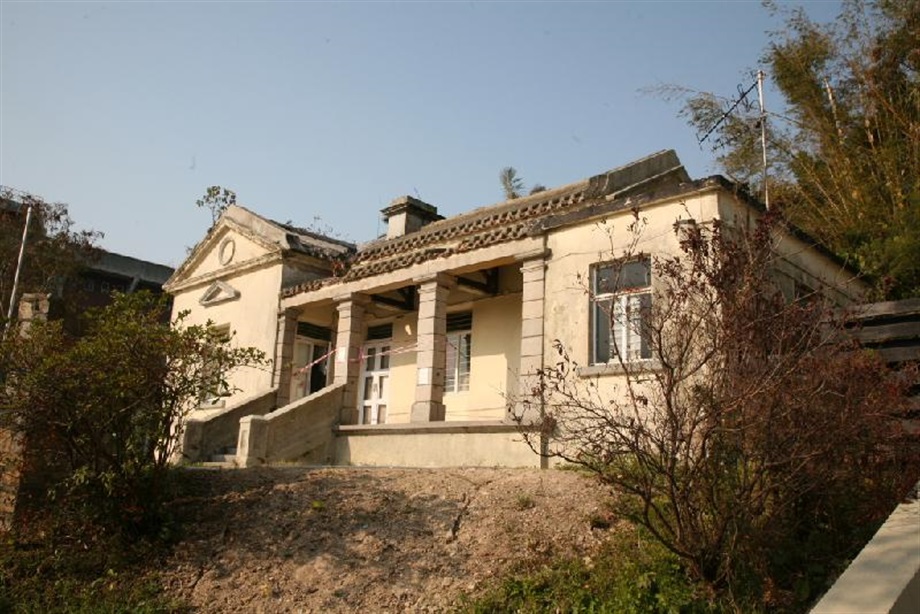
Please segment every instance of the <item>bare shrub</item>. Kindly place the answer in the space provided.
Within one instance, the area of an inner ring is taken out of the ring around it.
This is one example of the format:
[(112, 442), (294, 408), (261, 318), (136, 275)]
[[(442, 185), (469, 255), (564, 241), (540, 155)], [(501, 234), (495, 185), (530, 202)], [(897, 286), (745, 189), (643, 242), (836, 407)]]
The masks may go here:
[[(561, 341), (554, 342), (559, 359), (539, 372), (538, 382), (523, 400), (524, 414), (542, 414), (541, 428), (524, 432), (534, 449), (589, 469), (622, 494), (619, 511), (645, 528), (714, 591), (753, 591), (771, 601), (789, 597), (792, 587), (806, 594), (816, 591), (807, 569), (825, 566), (853, 544), (853, 534), (884, 516), (914, 473), (916, 464), (907, 469), (897, 417), (904, 406), (904, 379), (893, 376), (875, 356), (860, 349), (842, 333), (842, 322), (822, 299), (792, 300), (782, 295), (775, 279), (777, 221), (768, 215), (751, 232), (714, 225), (679, 227), (681, 254), (651, 259), (652, 295), (638, 313), (606, 312), (609, 328), (632, 326), (647, 345), (639, 360), (611, 339), (609, 374), (585, 378)], [(636, 260), (635, 241), (616, 261), (621, 268)], [(625, 282), (622, 268), (609, 276), (615, 293)], [(642, 232), (638, 213), (632, 230)]]

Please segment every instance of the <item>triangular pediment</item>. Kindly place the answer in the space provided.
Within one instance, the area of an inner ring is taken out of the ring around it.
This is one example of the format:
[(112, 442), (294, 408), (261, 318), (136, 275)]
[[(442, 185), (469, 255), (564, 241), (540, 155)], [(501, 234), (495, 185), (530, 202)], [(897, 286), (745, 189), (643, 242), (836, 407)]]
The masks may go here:
[(176, 270), (165, 286), (170, 291), (192, 284), (193, 285), (214, 277), (223, 277), (227, 274), (274, 257), (280, 257), (281, 248), (277, 243), (230, 218), (223, 218), (192, 251), (187, 258)]
[(210, 306), (238, 299), (240, 296), (240, 291), (234, 288), (227, 283), (222, 281), (214, 281), (205, 291), (199, 299), (199, 303), (203, 306)]

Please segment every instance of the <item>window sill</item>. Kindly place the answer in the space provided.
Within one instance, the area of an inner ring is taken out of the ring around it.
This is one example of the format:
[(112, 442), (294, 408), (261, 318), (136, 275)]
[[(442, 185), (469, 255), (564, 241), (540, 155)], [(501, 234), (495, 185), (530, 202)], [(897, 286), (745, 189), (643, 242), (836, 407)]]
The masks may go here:
[(593, 377), (615, 375), (634, 374), (649, 373), (657, 371), (661, 369), (661, 364), (655, 360), (644, 360), (642, 361), (631, 362), (623, 365), (617, 363), (601, 364), (584, 367), (577, 367), (576, 374), (580, 377)]

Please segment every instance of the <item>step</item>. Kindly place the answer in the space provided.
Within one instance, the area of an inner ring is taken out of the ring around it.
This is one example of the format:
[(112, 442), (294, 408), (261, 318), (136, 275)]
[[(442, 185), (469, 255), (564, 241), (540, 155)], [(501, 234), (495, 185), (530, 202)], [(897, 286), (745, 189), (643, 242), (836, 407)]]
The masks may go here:
[(196, 466), (200, 468), (207, 469), (233, 469), (237, 468), (237, 464), (234, 462), (208, 461), (205, 461), (197, 464)]
[(215, 454), (210, 457), (210, 462), (220, 463), (235, 464), (237, 459), (236, 453), (229, 454), (231, 453), (222, 454)]

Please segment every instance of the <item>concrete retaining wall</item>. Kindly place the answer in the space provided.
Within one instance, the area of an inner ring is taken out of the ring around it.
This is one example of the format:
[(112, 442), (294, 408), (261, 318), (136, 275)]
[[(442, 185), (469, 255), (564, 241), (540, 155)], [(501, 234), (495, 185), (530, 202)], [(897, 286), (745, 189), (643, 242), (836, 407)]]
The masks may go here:
[(494, 467), (541, 467), (541, 457), (532, 451), (524, 441), (517, 425), (497, 422), (452, 422), (367, 426), (342, 426), (336, 429), (335, 463), (341, 465), (435, 467)]
[(914, 614), (920, 611), (920, 482), (910, 499), (899, 505), (847, 569), (814, 608), (811, 614), (884, 614)]

